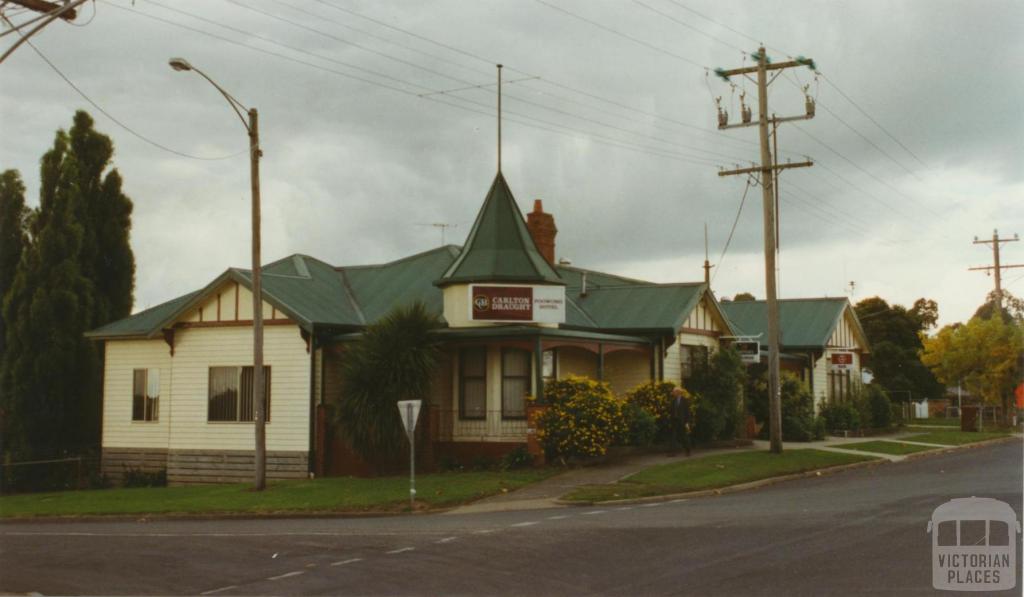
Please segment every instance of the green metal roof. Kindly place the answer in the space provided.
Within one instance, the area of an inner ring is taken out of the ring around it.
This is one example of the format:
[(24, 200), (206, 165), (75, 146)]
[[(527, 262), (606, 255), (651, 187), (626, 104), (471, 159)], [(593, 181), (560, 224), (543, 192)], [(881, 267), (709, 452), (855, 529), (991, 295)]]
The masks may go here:
[[(850, 301), (845, 298), (815, 298), (811, 299), (784, 299), (779, 301), (780, 343), (785, 348), (812, 348), (821, 349), (826, 346)], [(721, 307), (736, 329), (737, 335), (754, 335), (763, 334), (762, 338), (767, 339), (767, 303), (763, 301), (734, 301), (720, 303)]]
[(706, 287), (703, 283), (679, 284), (649, 284), (592, 288), (588, 277), (588, 290), (585, 296), (573, 292), (572, 298), (596, 323), (594, 327), (607, 330), (649, 330), (660, 329), (672, 333), (680, 328), (689, 314), (703, 295)]
[(441, 286), (457, 283), (482, 282), (503, 282), (565, 284), (560, 276), (540, 253), (528, 229), (524, 218), (503, 176), (500, 171), (496, 176), (475, 221), (462, 251), (436, 283)]
[(148, 336), (154, 329), (159, 330), (159, 324), (202, 291), (197, 290), (145, 310), (123, 319), (115, 321), (86, 333), (86, 337), (101, 338), (111, 338)]

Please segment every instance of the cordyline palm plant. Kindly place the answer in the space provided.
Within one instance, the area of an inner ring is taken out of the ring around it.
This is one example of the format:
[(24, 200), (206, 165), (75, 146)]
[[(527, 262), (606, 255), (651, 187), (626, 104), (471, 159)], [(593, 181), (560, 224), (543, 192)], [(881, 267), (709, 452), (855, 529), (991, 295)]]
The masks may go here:
[(404, 446), (404, 432), (396, 404), (400, 400), (427, 399), (439, 357), (438, 341), (429, 333), (441, 324), (419, 301), (408, 305), (394, 308), (382, 319), (367, 327), (362, 337), (346, 350), (342, 362), (342, 397), (335, 410), (336, 420), (356, 452), (369, 462), (381, 463), (395, 457)]

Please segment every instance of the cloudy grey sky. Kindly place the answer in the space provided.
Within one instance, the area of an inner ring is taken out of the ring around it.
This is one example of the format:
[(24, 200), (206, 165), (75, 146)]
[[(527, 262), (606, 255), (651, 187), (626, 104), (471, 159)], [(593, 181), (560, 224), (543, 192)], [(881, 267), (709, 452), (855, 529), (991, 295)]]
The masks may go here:
[[(1024, 4), (1014, 1), (925, 0), (821, 2), (708, 0), (456, 0), (370, 2), (362, 0), (98, 0), (83, 7), (76, 26), (56, 22), (34, 39), (37, 48), (110, 115), (151, 141), (203, 159), (181, 157), (140, 140), (92, 107), (26, 45), (0, 66), (0, 167), (21, 169), (32, 205), (38, 202), (38, 161), (76, 109), (86, 108), (116, 144), (115, 163), (135, 204), (132, 239), (138, 265), (136, 309), (143, 309), (203, 285), (229, 266), (247, 266), (249, 249), (248, 174), (245, 131), (217, 92), (194, 73), (176, 73), (167, 66), (168, 57), (183, 56), (260, 114), (265, 261), (300, 251), (339, 265), (392, 260), (440, 245), (439, 222), (452, 224), (447, 241), (461, 244), (495, 173), (494, 62), (505, 64), (504, 172), (525, 213), (539, 197), (559, 225), (556, 253), (580, 266), (658, 281), (700, 280), (707, 225), (712, 263), (720, 263), (712, 286), (721, 298), (745, 290), (764, 297), (760, 188), (750, 188), (727, 254), (720, 257), (745, 190), (743, 177), (719, 178), (716, 170), (759, 159), (756, 127), (718, 132), (712, 96), (721, 96), (735, 122), (740, 92), (756, 102), (753, 84), (737, 79), (734, 91), (705, 69), (746, 65), (761, 40), (775, 61), (800, 54), (814, 58), (823, 76), (793, 69), (770, 86), (771, 111), (783, 116), (803, 112), (802, 84), (818, 99), (817, 118), (780, 128), (782, 159), (815, 159), (816, 166), (782, 174), (780, 289), (782, 297), (842, 296), (854, 280), (853, 301), (875, 295), (906, 305), (922, 295), (938, 300), (943, 324), (968, 318), (992, 286), (992, 278), (965, 268), (991, 263), (991, 250), (970, 243), (975, 235), (1024, 233), (1024, 127), (1021, 120)], [(1024, 296), (1024, 268), (1004, 272), (1005, 288)], [(1024, 263), (1024, 242), (1004, 245), (1004, 263)], [(8, 6), (5, 11), (16, 23), (28, 16)]]

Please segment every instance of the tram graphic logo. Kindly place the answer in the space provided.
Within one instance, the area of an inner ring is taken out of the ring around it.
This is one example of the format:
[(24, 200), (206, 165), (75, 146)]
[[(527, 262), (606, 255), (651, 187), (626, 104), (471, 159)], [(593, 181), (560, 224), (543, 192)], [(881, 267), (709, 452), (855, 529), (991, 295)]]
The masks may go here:
[(934, 510), (926, 530), (932, 535), (933, 588), (941, 590), (972, 591), (1008, 590), (1016, 586), (1017, 534), (1021, 532), (1021, 527), (1012, 508), (1004, 502), (989, 498), (970, 497), (953, 499), (941, 505)]

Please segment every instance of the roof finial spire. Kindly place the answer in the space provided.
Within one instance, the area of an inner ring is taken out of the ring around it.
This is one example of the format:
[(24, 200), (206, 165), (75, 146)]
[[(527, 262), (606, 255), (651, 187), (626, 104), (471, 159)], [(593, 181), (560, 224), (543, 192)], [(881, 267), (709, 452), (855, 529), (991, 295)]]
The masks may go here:
[(502, 122), (502, 80), (501, 76), (503, 64), (496, 64), (497, 72), (497, 170), (500, 175), (502, 168), (502, 130), (501, 126)]

